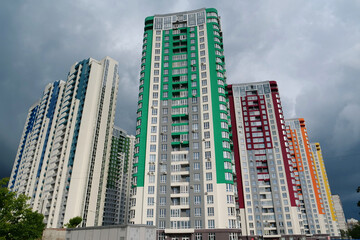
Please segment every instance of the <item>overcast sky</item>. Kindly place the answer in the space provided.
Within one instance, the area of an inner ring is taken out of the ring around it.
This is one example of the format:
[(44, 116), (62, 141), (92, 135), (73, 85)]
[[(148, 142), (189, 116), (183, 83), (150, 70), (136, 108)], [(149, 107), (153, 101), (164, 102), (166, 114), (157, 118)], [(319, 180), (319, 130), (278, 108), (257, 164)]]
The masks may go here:
[(115, 123), (132, 134), (135, 132), (136, 107), (143, 31), (145, 17), (157, 14), (185, 11), (207, 7), (217, 8), (222, 21), (228, 83), (238, 83), (271, 80), (277, 80), (286, 118), (301, 117), (305, 118), (311, 142), (320, 142), (322, 149), (332, 192), (341, 196), (346, 218), (353, 217), (359, 219), (360, 209), (355, 206), (360, 197), (355, 191), (360, 181), (360, 1), (352, 0), (343, 1), (321, 0), (276, 0), (182, 1), (160, 0), (146, 1), (140, 0), (62, 1), (35, 0), (33, 1), (0, 1), (0, 8), (0, 106), (1, 110), (0, 121), (0, 177), (9, 177), (28, 110), (31, 105), (40, 98), (46, 84), (61, 79), (65, 80), (71, 65), (78, 61), (90, 57), (100, 60), (105, 56), (110, 56), (119, 62), (120, 82)]

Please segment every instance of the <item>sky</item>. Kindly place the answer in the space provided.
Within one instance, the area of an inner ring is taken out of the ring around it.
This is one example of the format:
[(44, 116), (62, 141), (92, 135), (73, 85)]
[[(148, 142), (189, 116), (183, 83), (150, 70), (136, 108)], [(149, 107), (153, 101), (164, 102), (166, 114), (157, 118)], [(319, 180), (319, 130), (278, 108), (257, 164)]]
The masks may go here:
[(117, 104), (115, 124), (131, 134), (135, 133), (137, 100), (144, 22), (145, 17), (160, 14), (215, 7), (221, 17), (228, 83), (239, 83), (272, 80), (277, 81), (286, 118), (300, 117), (305, 119), (310, 141), (320, 142), (332, 193), (340, 195), (346, 218), (359, 218), (360, 209), (355, 205), (360, 198), (360, 193), (356, 193), (356, 189), (360, 184), (360, 20), (360, 1), (354, 0), (341, 1), (329, 0), (306, 1), (302, 0), (225, 0), (221, 1), (209, 0), (195, 0), (183, 1), (161, 0), (146, 1), (142, 0), (60, 1), (36, 0), (32, 1), (0, 1), (0, 74), (0, 164), (0, 178), (10, 176), (11, 171), (29, 107), (40, 98), (46, 85), (57, 80), (65, 80), (70, 68), (74, 63), (90, 57), (100, 60), (106, 56), (110, 56), (119, 62), (120, 83)]

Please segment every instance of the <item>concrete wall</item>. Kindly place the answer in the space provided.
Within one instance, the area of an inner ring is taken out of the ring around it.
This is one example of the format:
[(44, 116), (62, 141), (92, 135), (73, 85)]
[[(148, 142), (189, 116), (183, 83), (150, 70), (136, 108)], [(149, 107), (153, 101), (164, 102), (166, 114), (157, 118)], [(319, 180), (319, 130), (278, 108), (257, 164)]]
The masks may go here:
[(45, 229), (43, 233), (42, 240), (65, 240), (66, 238), (66, 229), (64, 228), (47, 228), (49, 229)]
[(104, 240), (114, 240), (112, 239), (121, 240), (140, 240), (138, 239), (147, 240), (156, 240), (156, 229), (154, 226), (140, 225), (113, 225), (115, 226), (97, 227), (78, 228), (72, 229), (68, 229), (66, 232), (66, 240), (95, 240), (99, 239)]

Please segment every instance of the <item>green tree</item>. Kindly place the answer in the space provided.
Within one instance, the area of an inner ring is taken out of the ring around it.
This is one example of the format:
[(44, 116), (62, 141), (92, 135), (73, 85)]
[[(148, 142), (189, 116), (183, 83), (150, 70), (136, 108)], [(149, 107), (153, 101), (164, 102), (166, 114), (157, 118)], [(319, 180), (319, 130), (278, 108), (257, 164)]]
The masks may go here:
[(43, 220), (44, 217), (41, 213), (33, 212), (29, 205), (26, 203), (29, 198), (21, 193), (17, 198), (15, 193), (8, 190), (7, 185), (9, 178), (5, 178), (0, 180), (0, 239), (10, 240), (25, 239), (36, 239), (40, 238), (45, 227)]
[(354, 239), (360, 239), (360, 224), (358, 224), (356, 225), (350, 229), (348, 231), (348, 235), (352, 237)]
[(80, 216), (78, 216), (73, 218), (72, 218), (68, 221), (70, 222), (64, 225), (67, 228), (75, 228), (81, 223), (82, 219)]

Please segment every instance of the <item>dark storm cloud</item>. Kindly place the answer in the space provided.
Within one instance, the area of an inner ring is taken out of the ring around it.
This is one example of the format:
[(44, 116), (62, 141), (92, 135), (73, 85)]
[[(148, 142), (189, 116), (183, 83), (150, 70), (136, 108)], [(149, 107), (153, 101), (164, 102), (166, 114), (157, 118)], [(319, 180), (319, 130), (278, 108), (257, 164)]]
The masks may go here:
[(120, 82), (115, 124), (134, 135), (144, 17), (157, 14), (183, 11), (205, 7), (216, 7), (221, 15), (227, 68), (228, 83), (273, 80), (278, 82), (286, 118), (305, 117), (311, 141), (321, 143), (332, 192), (340, 194), (344, 205), (346, 217), (357, 217), (355, 186), (360, 185), (360, 176), (358, 172), (360, 159), (360, 124), (360, 81), (360, 45), (359, 14), (360, 6), (358, 1), (331, 1), (327, 0), (309, 1), (247, 1), (145, 1), (141, 0), (129, 1), (59, 1), (55, 4), (49, 1), (39, 0), (37, 1), (1, 1), (0, 6), (0, 26), (1, 31), (0, 46), (1, 57), (0, 105), (1, 109), (0, 126), (1, 177), (9, 175), (14, 159), (28, 109), (39, 98), (46, 84), (59, 79), (65, 79), (70, 66), (77, 61), (90, 57), (100, 60), (107, 55), (119, 61)]

